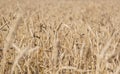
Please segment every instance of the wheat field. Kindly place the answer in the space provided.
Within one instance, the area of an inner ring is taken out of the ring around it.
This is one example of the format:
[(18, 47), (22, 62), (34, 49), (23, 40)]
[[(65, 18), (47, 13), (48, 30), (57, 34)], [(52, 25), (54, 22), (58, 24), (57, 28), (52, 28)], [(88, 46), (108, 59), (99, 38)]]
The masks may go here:
[(120, 74), (120, 19), (120, 1), (118, 0), (0, 0), (0, 74)]

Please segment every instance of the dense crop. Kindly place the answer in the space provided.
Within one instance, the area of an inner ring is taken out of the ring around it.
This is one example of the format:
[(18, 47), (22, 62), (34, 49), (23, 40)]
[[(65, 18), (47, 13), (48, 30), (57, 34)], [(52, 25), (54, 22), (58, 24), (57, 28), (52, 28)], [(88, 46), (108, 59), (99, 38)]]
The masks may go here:
[(120, 29), (120, 6), (119, 8), (120, 1), (118, 0), (63, 0), (1, 0), (0, 3), (0, 74), (56, 74), (120, 74)]

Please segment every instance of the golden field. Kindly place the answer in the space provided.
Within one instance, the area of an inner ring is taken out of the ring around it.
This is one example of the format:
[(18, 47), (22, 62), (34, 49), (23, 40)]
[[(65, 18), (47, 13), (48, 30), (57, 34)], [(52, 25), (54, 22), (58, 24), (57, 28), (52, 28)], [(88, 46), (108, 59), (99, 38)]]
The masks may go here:
[(120, 1), (118, 0), (25, 0), (0, 0), (0, 74), (120, 74), (120, 19)]

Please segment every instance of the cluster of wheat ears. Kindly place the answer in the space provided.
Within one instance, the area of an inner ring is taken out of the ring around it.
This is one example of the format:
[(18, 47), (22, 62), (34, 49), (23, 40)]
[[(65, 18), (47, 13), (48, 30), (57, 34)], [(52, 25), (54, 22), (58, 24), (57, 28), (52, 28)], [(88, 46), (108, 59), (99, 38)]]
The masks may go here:
[(0, 0), (0, 74), (120, 74), (120, 18), (120, 6), (119, 8), (120, 1), (118, 0)]

